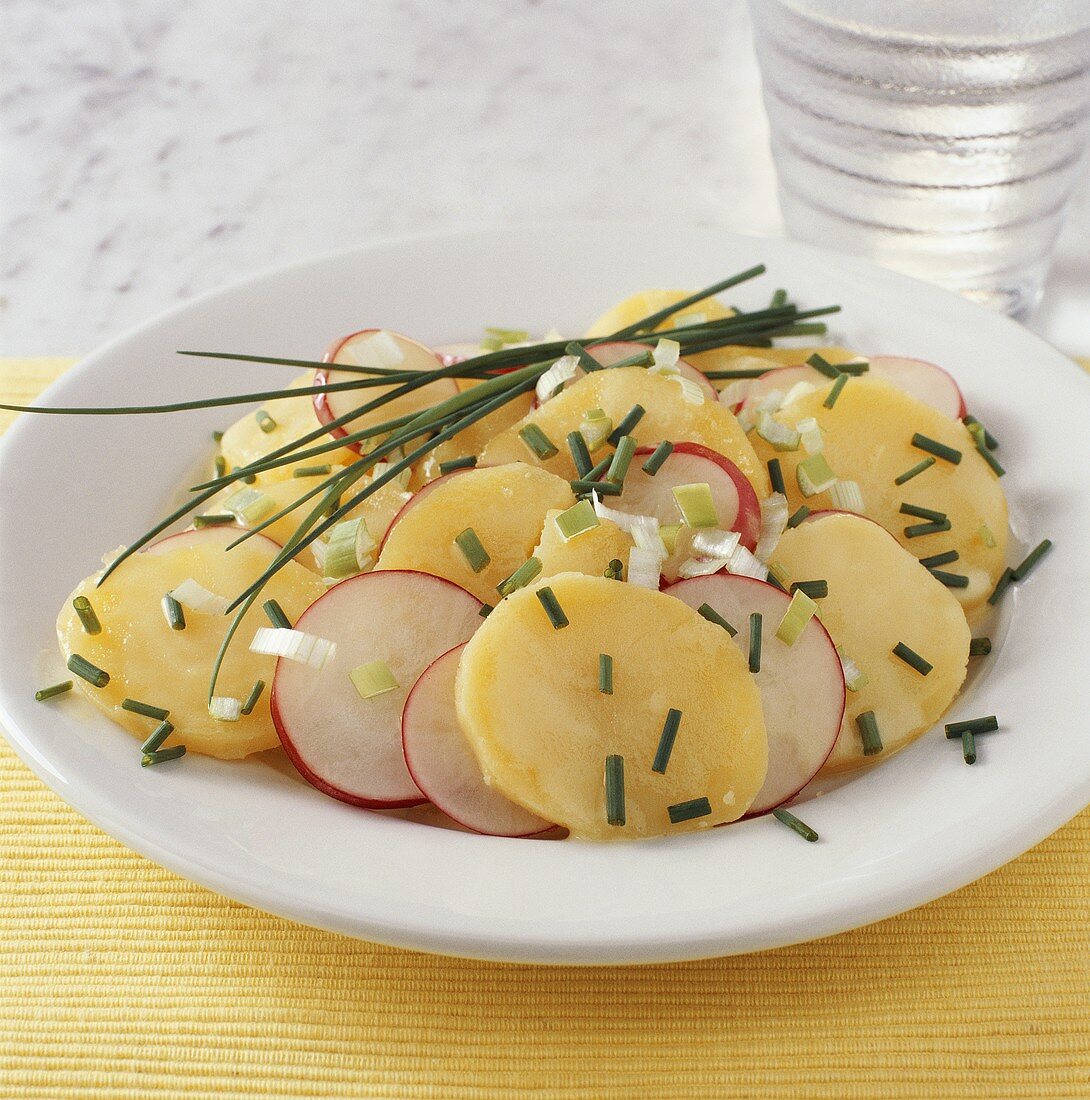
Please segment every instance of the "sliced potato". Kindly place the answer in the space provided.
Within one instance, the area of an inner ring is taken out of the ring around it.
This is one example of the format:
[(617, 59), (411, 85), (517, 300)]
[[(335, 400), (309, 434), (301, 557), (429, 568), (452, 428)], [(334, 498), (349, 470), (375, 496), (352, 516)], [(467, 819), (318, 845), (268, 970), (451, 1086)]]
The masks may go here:
[[(207, 693), (213, 662), (232, 617), (185, 610), (186, 629), (170, 630), (161, 607), (162, 596), (190, 578), (214, 594), (232, 598), (248, 586), (267, 566), (280, 547), (258, 535), (228, 552), (225, 546), (239, 535), (235, 528), (208, 528), (172, 536), (128, 559), (97, 589), (98, 573), (82, 582), (71, 596), (85, 595), (95, 608), (103, 630), (97, 635), (85, 634), (69, 599), (58, 617), (58, 635), (65, 658), (76, 652), (110, 674), (110, 683), (100, 689), (75, 676), (74, 681), (99, 708), (142, 741), (153, 731), (156, 721), (120, 708), (126, 697), (169, 710), (169, 719), (177, 731), (167, 744), (185, 743), (187, 750), (226, 759), (238, 758), (279, 744), (269, 711), (269, 691), (264, 691), (252, 713), (236, 722), (216, 722), (208, 713)], [(217, 694), (245, 700), (258, 678), (271, 685), (276, 659), (248, 651), (257, 627), (269, 625), (259, 600), (244, 617), (224, 662), (217, 684)], [(319, 578), (295, 562), (289, 562), (266, 585), (262, 599), (275, 598), (293, 623), (325, 589)]]
[[(767, 744), (758, 690), (742, 656), (727, 634), (678, 600), (655, 591), (626, 585), (622, 599), (617, 581), (568, 573), (520, 590), (500, 603), (466, 646), (455, 683), (459, 721), (489, 782), (532, 813), (567, 827), (575, 837), (609, 839), (688, 831), (734, 820), (744, 813), (763, 783), (767, 764)], [(605, 758), (613, 753), (624, 757), (626, 824), (607, 824), (604, 784)], [(669, 709), (681, 710), (680, 727), (664, 775), (651, 770)], [(669, 806), (704, 797), (710, 801), (711, 813), (672, 825)], [(546, 584), (550, 587), (570, 622), (555, 630), (535, 593)], [(613, 695), (598, 691), (599, 654), (613, 657)]]
[[(696, 290), (662, 289), (649, 289), (631, 295), (602, 314), (587, 328), (586, 337), (606, 337), (692, 295)], [(723, 306), (716, 298), (712, 297), (703, 300), (659, 324), (654, 331), (665, 331), (683, 324), (695, 323), (693, 315), (697, 313), (705, 321), (721, 320), (734, 315), (735, 310)]]
[[(828, 581), (828, 596), (818, 601), (820, 619), (844, 657), (852, 659), (868, 679), (860, 690), (847, 692), (845, 715), (840, 734), (822, 773), (851, 770), (890, 757), (932, 726), (949, 706), (962, 685), (967, 668), (970, 631), (955, 597), (878, 525), (861, 517), (842, 513), (817, 517), (785, 532), (774, 554), (786, 571), (791, 582), (822, 579)], [(856, 719), (866, 711), (874, 711), (883, 747), (881, 754), (865, 757)], [(924, 676), (892, 653), (898, 643), (903, 643), (934, 667)]]
[[(429, 482), (440, 475), (440, 463), (470, 455), (479, 455), (493, 437), (520, 420), (530, 412), (533, 402), (533, 394), (527, 393), (518, 396), (445, 442), (438, 445), (420, 464), (421, 482)], [(461, 383), (474, 380), (458, 380), (462, 389), (471, 388)]]
[[(468, 470), (433, 486), (400, 517), (389, 532), (378, 561), (377, 569), (414, 569), (447, 578), (490, 605), (498, 602), (497, 586), (531, 556), (549, 509), (566, 508), (575, 502), (568, 483), (545, 471), (519, 463)], [(473, 528), (491, 561), (476, 574), (454, 539), (467, 528)]]
[(539, 542), (534, 554), (542, 563), (542, 577), (549, 577), (558, 573), (573, 572), (602, 577), (610, 561), (617, 558), (623, 564), (622, 578), (626, 577), (629, 553), (634, 544), (632, 537), (611, 521), (603, 519), (598, 526), (565, 541), (555, 521), (561, 511), (553, 510), (547, 513)]
[[(825, 457), (838, 478), (859, 483), (865, 508), (864, 514), (884, 526), (913, 556), (926, 557), (956, 549), (960, 558), (942, 569), (969, 577), (969, 587), (950, 589), (968, 612), (982, 606), (1004, 567), (1008, 530), (1006, 498), (998, 479), (977, 451), (966, 428), (879, 378), (851, 378), (830, 410), (823, 405), (832, 383), (793, 402), (778, 413), (775, 419), (793, 427), (803, 418), (814, 417), (823, 431)], [(807, 456), (805, 450), (778, 452), (753, 432), (751, 437), (760, 459), (779, 458), (792, 512), (804, 503), (813, 511), (836, 507), (827, 491), (806, 498), (798, 487), (796, 468)], [(917, 432), (963, 453), (958, 465), (939, 459), (922, 473), (898, 487), (894, 479), (929, 456), (910, 442)], [(927, 521), (899, 512), (903, 502), (947, 514), (952, 530), (910, 538), (904, 531)], [(995, 545), (988, 546), (980, 525), (987, 526)]]
[[(586, 376), (492, 439), (480, 457), (482, 463), (527, 462), (572, 480), (577, 474), (566, 441), (567, 434), (578, 429), (587, 410), (600, 407), (616, 426), (637, 403), (646, 411), (631, 433), (640, 445), (656, 445), (663, 440), (683, 440), (704, 445), (732, 460), (750, 480), (760, 498), (768, 495), (767, 473), (731, 411), (713, 400), (694, 405), (685, 400), (677, 383), (640, 367), (604, 369)], [(538, 426), (559, 450), (555, 457), (539, 461), (517, 432), (530, 423)]]

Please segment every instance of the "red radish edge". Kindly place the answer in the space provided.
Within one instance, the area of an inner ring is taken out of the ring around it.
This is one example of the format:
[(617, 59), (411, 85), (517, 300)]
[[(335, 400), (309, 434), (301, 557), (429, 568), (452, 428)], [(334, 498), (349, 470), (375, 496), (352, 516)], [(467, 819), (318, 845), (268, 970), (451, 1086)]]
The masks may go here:
[(378, 553), (380, 555), (393, 529), (406, 513), (433, 490), (453, 478), (477, 468), (488, 468), (484, 466), (476, 467), (464, 468), (452, 471), (422, 485), (401, 507), (394, 516), (379, 544)]
[[(960, 419), (967, 415), (968, 409), (960, 387), (951, 373), (937, 364), (914, 357), (902, 356), (879, 355), (869, 357), (868, 362), (872, 365), (877, 361), (893, 368), (898, 361), (922, 365), (945, 376), (953, 390), (957, 394), (958, 408), (955, 419)], [(878, 375), (878, 377), (890, 378), (891, 384), (895, 384), (889, 375)]]

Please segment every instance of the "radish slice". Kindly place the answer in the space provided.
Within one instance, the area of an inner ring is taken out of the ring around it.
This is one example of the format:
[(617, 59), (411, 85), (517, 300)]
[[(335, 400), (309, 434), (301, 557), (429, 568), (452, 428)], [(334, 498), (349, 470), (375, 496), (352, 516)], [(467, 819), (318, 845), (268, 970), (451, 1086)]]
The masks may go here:
[[(270, 701), (274, 725), (287, 754), (305, 779), (324, 793), (351, 804), (374, 808), (417, 805), (425, 800), (408, 771), (401, 746), (400, 715), (407, 695), (417, 677), (436, 657), (470, 637), (481, 622), (479, 601), (457, 585), (425, 573), (395, 570), (363, 574), (341, 582), (311, 604), (295, 625), (296, 629), (336, 642), (336, 652), (320, 670), (286, 660), (278, 660)], [(374, 661), (384, 662), (399, 686), (370, 698), (361, 698), (349, 674), (356, 668)]]
[[(325, 362), (386, 367), (406, 371), (432, 371), (444, 365), (432, 350), (411, 339), (396, 333), (368, 328), (352, 334), (334, 343), (324, 357)], [(454, 378), (442, 378), (401, 396), (350, 421), (347, 425), (330, 428), (330, 436), (343, 439), (350, 432), (420, 411), (457, 394), (458, 386)], [(313, 400), (315, 413), (320, 423), (327, 424), (395, 388), (382, 386), (315, 394)], [(315, 385), (363, 380), (363, 375), (331, 368), (315, 371)], [(346, 445), (359, 453), (361, 448), (358, 442)], [(370, 447), (378, 442), (377, 437), (367, 441)]]
[(793, 645), (788, 646), (775, 635), (792, 598), (766, 582), (727, 573), (679, 581), (666, 591), (697, 610), (706, 603), (738, 630), (734, 642), (747, 654), (749, 649), (749, 615), (760, 611), (763, 625), (760, 669), (754, 676), (760, 689), (769, 749), (768, 769), (764, 784), (745, 816), (762, 814), (790, 800), (809, 782), (830, 755), (839, 733), (845, 704), (845, 688), (842, 666), (832, 640), (816, 616), (811, 619)]
[(455, 701), (455, 679), (464, 643), (439, 657), (428, 666), (414, 684), (405, 702), (401, 723), (405, 760), (414, 781), (431, 802), (455, 821), (480, 833), (512, 837), (527, 836), (551, 828), (550, 824), (511, 801), (483, 780), (481, 768), (457, 721)]

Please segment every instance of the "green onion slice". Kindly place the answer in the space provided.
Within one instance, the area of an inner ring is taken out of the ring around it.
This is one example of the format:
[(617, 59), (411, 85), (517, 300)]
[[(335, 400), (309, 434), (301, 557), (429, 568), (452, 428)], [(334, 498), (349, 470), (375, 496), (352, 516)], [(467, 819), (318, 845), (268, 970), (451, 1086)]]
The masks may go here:
[(673, 497), (685, 524), (691, 528), (715, 528), (719, 526), (719, 520), (709, 484), (705, 482), (675, 486), (672, 490)]
[(277, 427), (277, 422), (266, 410), (258, 410), (256, 417), (257, 422), (262, 432), (268, 434), (274, 431)]
[(555, 516), (555, 524), (565, 544), (577, 536), (600, 526), (600, 520), (592, 504), (589, 500), (584, 499)]
[(837, 479), (822, 452), (818, 452), (810, 455), (796, 466), (796, 478), (798, 486), (804, 496), (809, 497), (828, 490), (836, 483)]
[(361, 699), (367, 700), (396, 689), (400, 686), (385, 661), (377, 659), (358, 666), (350, 671), (349, 677)]
[(470, 568), (475, 573), (479, 573), (489, 565), (491, 559), (473, 528), (469, 526), (456, 536), (454, 540)]
[[(607, 417), (599, 407), (586, 412), (581, 422), (579, 430), (586, 443), (588, 449), (591, 453), (606, 442), (613, 430), (613, 424), (611, 418)], [(594, 477), (593, 473), (588, 477)]]
[[(776, 637), (789, 646), (793, 646), (817, 611), (817, 604), (803, 589), (795, 587), (790, 604), (776, 631)], [(751, 671), (759, 671), (760, 647), (758, 643), (758, 668), (754, 670), (752, 658), (753, 639), (751, 633)]]

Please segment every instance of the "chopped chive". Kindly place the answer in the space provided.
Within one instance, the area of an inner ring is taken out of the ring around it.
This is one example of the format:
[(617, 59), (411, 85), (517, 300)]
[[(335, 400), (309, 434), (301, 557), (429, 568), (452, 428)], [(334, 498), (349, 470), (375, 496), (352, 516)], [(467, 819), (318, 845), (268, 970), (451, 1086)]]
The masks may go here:
[(583, 480), (592, 482), (601, 479), (607, 469), (612, 461), (612, 455), (607, 455), (589, 470), (586, 476)]
[(818, 599), (828, 597), (828, 582), (822, 579), (820, 580), (815, 580), (796, 582), (791, 584), (789, 591), (792, 595), (797, 590), (802, 592), (812, 599)]
[(106, 687), (110, 680), (109, 674), (96, 666), (77, 653), (73, 653), (67, 660), (67, 669), (98, 688)]
[(669, 820), (673, 825), (705, 816), (711, 815), (711, 806), (708, 797), (701, 797), (672, 805), (668, 807)]
[(185, 630), (186, 624), (183, 606), (168, 592), (162, 597), (161, 604), (164, 615), (171, 630)]
[(673, 443), (666, 439), (658, 444), (654, 451), (642, 465), (642, 470), (653, 477), (673, 451)]
[(713, 608), (709, 604), (705, 602), (697, 609), (698, 614), (707, 620), (725, 629), (731, 637), (735, 637), (738, 632), (730, 623)]
[(1045, 539), (1034, 548), (1019, 565), (1012, 569), (1012, 580), (1020, 583), (1033, 570), (1044, 555), (1052, 548), (1053, 544), (1050, 539)]
[(812, 828), (789, 811), (781, 807), (777, 807), (772, 812), (774, 817), (809, 842), (816, 842), (819, 838), (819, 834)]
[(538, 459), (543, 461), (553, 457), (559, 453), (558, 449), (539, 426), (535, 424), (529, 424), (519, 430), (518, 435), (529, 449)]
[(623, 756), (612, 754), (606, 756), (604, 772), (607, 824), (614, 826), (623, 826), (626, 821), (625, 805), (624, 762)]
[(945, 552), (920, 559), (920, 564), (926, 568), (931, 569), (959, 560), (959, 552), (955, 550)]
[(615, 558), (608, 561), (604, 576), (608, 579), (618, 580), (619, 581), (623, 579), (623, 564), (621, 560)]
[(141, 751), (146, 754), (156, 752), (175, 729), (172, 723), (164, 718), (141, 746)]
[(796, 527), (804, 521), (810, 513), (810, 508), (805, 505), (801, 505), (792, 515), (788, 520), (786, 525), (788, 529)]
[(945, 724), (945, 732), (948, 740), (958, 738), (963, 732), (967, 731), (978, 734), (998, 731), (999, 726), (996, 715), (991, 715), (978, 718)]
[(876, 755), (883, 751), (883, 746), (876, 719), (873, 711), (869, 710), (858, 715), (856, 719), (857, 727), (861, 737), (864, 756)]
[(769, 460), (767, 464), (770, 481), (773, 492), (786, 495), (786, 490), (783, 476), (781, 463), (779, 459), (774, 458)]
[(203, 529), (209, 527), (226, 526), (236, 523), (236, 518), (233, 514), (225, 513), (219, 513), (217, 514), (211, 514), (195, 515), (193, 518), (193, 526), (197, 529)]
[(469, 527), (462, 531), (455, 537), (454, 541), (462, 553), (467, 563), (474, 573), (479, 573), (490, 564), (491, 559), (473, 528)]
[(546, 586), (536, 591), (536, 595), (547, 615), (554, 629), (561, 629), (569, 625), (569, 621), (551, 587)]
[(646, 410), (640, 404), (635, 404), (617, 425), (607, 438), (609, 443), (616, 447), (623, 436), (629, 435), (645, 414)]
[(934, 666), (904, 643), (899, 641), (891, 652), (899, 658), (922, 676), (926, 676), (932, 671)]
[(273, 599), (265, 600), (262, 606), (273, 627), (285, 629), (291, 629), (292, 625), (277, 600)]
[(966, 764), (971, 765), (975, 763), (977, 759), (977, 755), (975, 743), (975, 734), (970, 730), (964, 730), (961, 735), (963, 755)]
[(786, 594), (787, 590), (782, 580), (770, 570), (767, 577), (767, 582)]
[(943, 520), (907, 526), (904, 530), (905, 537), (910, 538), (918, 537), (945, 532), (951, 530), (951, 523), (948, 518)]
[(487, 618), (490, 613), (494, 610), (494, 606), (483, 602), (482, 605), (478, 613), (480, 618)]
[(996, 605), (1012, 582), (1014, 578), (1014, 571), (1008, 567), (1003, 571), (987, 601), (991, 605)]
[(589, 373), (601, 370), (602, 366), (586, 349), (583, 345), (576, 341), (571, 341), (565, 347), (565, 354), (577, 356), (579, 364), (585, 371)]
[(959, 464), (962, 458), (962, 453), (958, 450), (917, 432), (912, 437), (911, 444), (918, 449), (925, 451), (952, 464)]
[(937, 569), (931, 569), (930, 572), (933, 577), (948, 588), (966, 588), (970, 585), (968, 576), (949, 572)]
[(776, 290), (771, 297), (769, 309), (776, 309), (781, 308), (787, 304), (788, 298), (787, 291), (781, 288)]
[(933, 522), (942, 522), (948, 518), (946, 513), (902, 502), (899, 509), (900, 513), (906, 515), (927, 520)]
[(316, 476), (328, 476), (331, 472), (331, 464), (322, 464), (320, 465), (314, 465), (300, 466), (293, 469), (292, 474), (293, 478), (300, 478)]
[(565, 437), (579, 478), (584, 478), (588, 475), (594, 464), (592, 460), (584, 437), (580, 431), (572, 431)]
[(122, 709), (161, 721), (166, 720), (169, 714), (169, 710), (158, 707), (130, 698), (126, 698), (121, 703)]
[(828, 409), (832, 409), (835, 405), (851, 375), (840, 371), (829, 393), (825, 398), (823, 402), (823, 406)]
[(667, 714), (661, 734), (660, 739), (652, 765), (651, 770), (659, 774), (665, 774), (667, 769), (679, 728), (682, 715), (681, 711), (671, 707)]
[(268, 412), (262, 409), (256, 413), (256, 420), (262, 432), (268, 434), (274, 431), (277, 427), (277, 422)]
[(503, 598), (530, 583), (542, 571), (542, 564), (538, 558), (532, 556), (521, 565), (507, 578), (497, 586), (497, 590)]
[(216, 455), (214, 461), (214, 469), (215, 477), (222, 478), (226, 475), (228, 471), (227, 462), (223, 455)]
[(242, 479), (245, 484), (252, 484), (256, 482), (256, 474), (249, 474)]
[(726, 380), (759, 378), (775, 367), (761, 367), (759, 368), (745, 368), (711, 371), (705, 372), (707, 377), (711, 380)]
[(969, 653), (969, 657), (976, 657), (989, 655), (992, 650), (992, 643), (990, 638), (985, 636), (972, 638), (970, 642)]
[(588, 494), (595, 490), (599, 496), (608, 495), (622, 495), (622, 486), (616, 482), (585, 480), (574, 480), (569, 483), (574, 494), (578, 496)]
[(88, 598), (84, 596), (77, 596), (73, 601), (73, 605), (85, 633), (91, 635), (100, 634), (102, 629), (101, 624)]
[(66, 680), (35, 691), (35, 700), (41, 702), (56, 697), (71, 690), (73, 686), (73, 681)]
[(979, 443), (981, 437), (983, 438), (984, 444), (989, 450), (998, 449), (999, 445), (997, 439), (973, 416), (967, 415), (961, 420)]
[(894, 483), (899, 486), (902, 485), (934, 465), (936, 461), (934, 457), (929, 457), (921, 461), (894, 479)]
[(186, 754), (186, 748), (183, 744), (162, 750), (144, 753), (140, 764), (144, 767), (156, 765), (168, 761), (180, 758)]
[(857, 377), (870, 372), (869, 360), (861, 362), (850, 362), (839, 364), (838, 368), (842, 373)]
[(748, 665), (750, 673), (756, 673), (760, 671), (762, 650), (762, 629), (763, 617), (760, 612), (753, 612), (749, 617), (749, 638)]
[(613, 659), (611, 655), (603, 653), (599, 653), (599, 692), (603, 694), (613, 695)]
[(554, 520), (556, 527), (565, 543), (579, 535), (600, 526), (600, 520), (589, 500), (583, 499), (557, 515)]
[(636, 450), (636, 440), (630, 435), (624, 435), (619, 441), (607, 471), (606, 477), (609, 482), (623, 483)]
[(478, 455), (466, 455), (439, 463), (438, 469), (440, 476), (462, 469), (470, 469), (476, 466), (478, 459)]
[(842, 372), (835, 366), (827, 361), (819, 353), (813, 353), (806, 363), (830, 379), (837, 379)]
[(214, 442), (218, 443), (222, 441), (224, 435), (224, 431), (216, 430), (212, 432), (212, 437)]
[(252, 712), (265, 688), (265, 682), (259, 678), (253, 686), (241, 708), (241, 715), (248, 715)]

